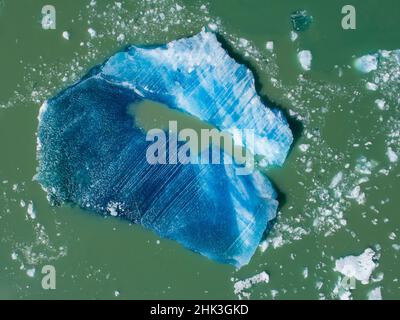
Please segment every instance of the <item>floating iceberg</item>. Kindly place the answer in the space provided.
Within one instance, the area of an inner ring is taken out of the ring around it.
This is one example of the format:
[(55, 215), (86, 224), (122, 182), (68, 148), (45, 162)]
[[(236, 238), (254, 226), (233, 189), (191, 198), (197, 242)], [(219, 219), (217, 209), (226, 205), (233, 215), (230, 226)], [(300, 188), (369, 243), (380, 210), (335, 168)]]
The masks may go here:
[(312, 70), (311, 69), (312, 59), (312, 55), (311, 51), (307, 50), (303, 50), (299, 52), (297, 56), (300, 64), (302, 68), (306, 71)]
[[(276, 192), (266, 176), (257, 171), (245, 176), (235, 174), (239, 166), (231, 156), (215, 145), (210, 145), (211, 154), (218, 154), (223, 158), (231, 158), (232, 165), (219, 164), (180, 164), (150, 165), (146, 159), (146, 152), (151, 142), (146, 140), (146, 132), (138, 126), (134, 115), (128, 113), (128, 108), (149, 100), (164, 104), (171, 108), (196, 117), (220, 129), (231, 133), (243, 129), (252, 129), (255, 133), (255, 141), (252, 153), (261, 156), (265, 165), (281, 165), (285, 159), (292, 142), (292, 134), (284, 117), (278, 110), (271, 110), (263, 105), (255, 90), (253, 77), (250, 71), (230, 58), (212, 33), (202, 32), (194, 37), (175, 41), (164, 46), (142, 47), (130, 46), (126, 51), (115, 54), (101, 66), (95, 68), (77, 83), (63, 91), (43, 105), (39, 114), (38, 147), (39, 168), (35, 179), (40, 183), (54, 203), (71, 203), (93, 212), (120, 217), (142, 225), (164, 237), (175, 240), (192, 250), (219, 262), (232, 264), (238, 267), (247, 264), (254, 253), (270, 220), (275, 217), (278, 204)], [(234, 140), (236, 144), (246, 147), (241, 140)]]
[[(378, 50), (377, 52), (369, 54), (356, 58), (354, 62), (354, 65), (357, 70), (363, 73), (369, 73), (376, 70), (389, 61), (395, 62), (396, 64), (400, 64), (400, 49), (395, 50)], [(387, 78), (385, 82), (388, 80)]]
[(356, 69), (364, 73), (369, 73), (373, 71), (377, 70), (379, 61), (379, 55), (377, 54), (366, 55), (356, 59), (355, 61), (355, 65)]
[(350, 278), (354, 278), (360, 281), (364, 284), (366, 284), (369, 282), (372, 272), (376, 269), (377, 265), (374, 260), (376, 260), (376, 253), (372, 249), (368, 248), (359, 256), (349, 256), (336, 260), (335, 265), (335, 270), (339, 272), (345, 276)]

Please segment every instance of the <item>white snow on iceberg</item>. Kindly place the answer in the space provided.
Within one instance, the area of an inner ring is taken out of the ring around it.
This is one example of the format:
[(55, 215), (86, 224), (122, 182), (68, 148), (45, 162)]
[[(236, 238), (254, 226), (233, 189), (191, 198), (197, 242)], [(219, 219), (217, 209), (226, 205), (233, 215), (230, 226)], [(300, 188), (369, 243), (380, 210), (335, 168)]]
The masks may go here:
[(251, 153), (262, 157), (261, 165), (282, 165), (286, 157), (293, 139), (291, 131), (283, 115), (279, 110), (266, 108), (255, 90), (255, 81), (252, 73), (243, 65), (239, 64), (229, 56), (213, 33), (203, 31), (196, 36), (171, 42), (164, 46), (145, 48), (132, 46), (125, 52), (118, 53), (109, 59), (102, 69), (101, 76), (106, 79), (135, 90), (145, 96), (155, 96), (164, 103), (175, 109), (187, 113), (213, 125), (222, 131), (231, 133), (235, 140), (236, 145), (242, 146), (243, 141), (237, 140), (234, 134), (237, 130), (254, 129), (256, 137), (254, 147), (247, 145)]
[(361, 255), (357, 256), (349, 256), (336, 260), (335, 266), (335, 270), (339, 272), (345, 276), (350, 278), (354, 278), (360, 281), (364, 284), (368, 283), (372, 273), (377, 265), (374, 261), (376, 254), (372, 249), (368, 248)]

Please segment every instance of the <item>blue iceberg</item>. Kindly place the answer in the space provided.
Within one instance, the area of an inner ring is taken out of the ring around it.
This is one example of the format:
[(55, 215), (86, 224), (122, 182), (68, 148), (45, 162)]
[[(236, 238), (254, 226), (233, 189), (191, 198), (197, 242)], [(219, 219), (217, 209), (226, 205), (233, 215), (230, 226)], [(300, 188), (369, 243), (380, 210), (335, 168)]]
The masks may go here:
[[(135, 116), (127, 113), (128, 107), (149, 100), (165, 104), (170, 108), (189, 114), (218, 128), (231, 133), (236, 144), (247, 148), (261, 159), (261, 164), (265, 166), (281, 165), (285, 159), (293, 139), (288, 124), (280, 111), (267, 109), (255, 91), (253, 74), (244, 66), (237, 64), (224, 50), (214, 34), (203, 31), (194, 37), (174, 41), (164, 46), (142, 47), (132, 46), (114, 55), (101, 66), (94, 68), (83, 79), (44, 103), (39, 113), (38, 147), (39, 168), (35, 177), (54, 203), (70, 203), (100, 214), (117, 216), (142, 225), (163, 237), (175, 240), (190, 249), (216, 261), (240, 267), (248, 263), (255, 251), (271, 219), (275, 217), (278, 205), (276, 192), (266, 176), (257, 170), (247, 175), (238, 175), (236, 169), (241, 165), (220, 147), (210, 144), (209, 151), (231, 161), (232, 165), (220, 164), (150, 164), (146, 158), (146, 152), (151, 142), (146, 140), (146, 132), (137, 126)], [(251, 147), (233, 134), (239, 129), (252, 129), (255, 133), (255, 143)]]

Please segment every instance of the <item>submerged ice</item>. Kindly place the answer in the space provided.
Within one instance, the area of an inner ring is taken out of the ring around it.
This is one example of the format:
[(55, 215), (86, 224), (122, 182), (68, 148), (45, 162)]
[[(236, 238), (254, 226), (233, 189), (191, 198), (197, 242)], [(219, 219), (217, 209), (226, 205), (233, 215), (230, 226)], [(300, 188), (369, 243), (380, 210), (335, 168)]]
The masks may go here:
[[(144, 130), (138, 126), (134, 115), (128, 114), (128, 109), (146, 100), (151, 100), (193, 116), (231, 134), (236, 145), (251, 149), (251, 153), (259, 157), (261, 166), (283, 165), (293, 138), (287, 122), (280, 111), (267, 108), (261, 101), (255, 90), (253, 74), (244, 66), (237, 64), (224, 50), (213, 33), (202, 32), (194, 37), (175, 41), (163, 46), (143, 47), (132, 46), (114, 55), (101, 66), (95, 68), (77, 83), (61, 92), (42, 106), (39, 117), (38, 142), (38, 155), (39, 165), (36, 177), (54, 203), (71, 203), (94, 212), (120, 217), (142, 225), (164, 237), (175, 240), (187, 247), (214, 260), (239, 267), (248, 263), (255, 251), (271, 219), (275, 217), (278, 204), (276, 192), (266, 176), (257, 170), (249, 175), (237, 175), (236, 170), (240, 165), (231, 159), (232, 165), (200, 164), (150, 165), (146, 159), (146, 151), (149, 146)], [(255, 145), (247, 145), (234, 134), (237, 130), (254, 129)], [(223, 158), (232, 157), (217, 146), (210, 144), (211, 155), (218, 153)]]
[(307, 11), (305, 10), (297, 10), (291, 14), (291, 20), (293, 28), (296, 31), (305, 31), (309, 28), (313, 21), (313, 17), (309, 15)]

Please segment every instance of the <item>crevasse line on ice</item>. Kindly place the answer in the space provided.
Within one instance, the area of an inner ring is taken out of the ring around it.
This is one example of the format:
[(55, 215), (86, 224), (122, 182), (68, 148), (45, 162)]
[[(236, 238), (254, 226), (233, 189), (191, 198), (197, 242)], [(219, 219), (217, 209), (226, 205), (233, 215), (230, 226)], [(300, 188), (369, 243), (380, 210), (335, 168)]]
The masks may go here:
[[(157, 99), (173, 108), (196, 117), (215, 126), (222, 131), (231, 133), (236, 145), (242, 146), (243, 142), (234, 135), (235, 130), (253, 129), (256, 136), (254, 146), (246, 146), (252, 154), (262, 157), (260, 165), (265, 167), (272, 166), (281, 166), (285, 160), (293, 140), (293, 136), (285, 118), (279, 110), (271, 110), (264, 105), (256, 92), (254, 76), (244, 65), (240, 65), (227, 54), (213, 33), (203, 31), (194, 37), (177, 40), (161, 47), (150, 47), (146, 48), (131, 46), (127, 51), (118, 53), (109, 59), (105, 64), (100, 74), (105, 79), (133, 89), (138, 93), (144, 93), (148, 96), (157, 96)], [(174, 72), (166, 72), (167, 69)]]

